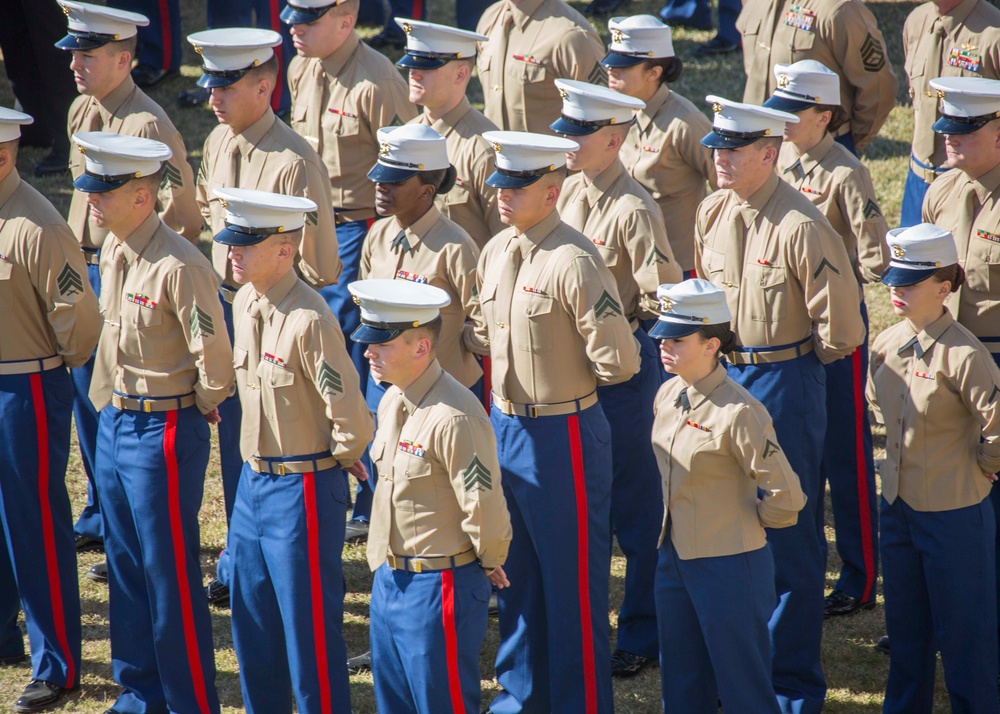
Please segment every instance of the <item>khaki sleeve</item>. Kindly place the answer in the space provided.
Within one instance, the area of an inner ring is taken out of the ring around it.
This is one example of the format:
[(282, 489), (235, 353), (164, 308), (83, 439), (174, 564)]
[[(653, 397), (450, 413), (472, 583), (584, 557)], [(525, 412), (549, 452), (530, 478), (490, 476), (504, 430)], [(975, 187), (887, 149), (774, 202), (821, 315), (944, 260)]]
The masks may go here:
[(946, 194), (942, 189), (944, 183), (940, 178), (932, 183), (925, 194), (921, 210), (922, 218), (922, 222), (936, 224), (937, 219), (941, 217), (945, 210), (943, 198)]
[(166, 290), (174, 306), (189, 351), (195, 358), (199, 377), (194, 387), (197, 407), (204, 414), (209, 413), (233, 393), (235, 381), (232, 349), (226, 329), (222, 307), (218, 295), (218, 281), (210, 266), (183, 265), (172, 272), (166, 280)]
[(361, 253), (359, 260), (358, 280), (365, 279), (369, 276), (371, 270), (371, 263), (373, 251), (373, 246), (375, 242), (374, 235), (375, 227), (373, 227), (363, 241)]
[(881, 367), (885, 360), (884, 345), (885, 339), (879, 339), (883, 336), (881, 334), (873, 340), (870, 348), (868, 376), (866, 382), (866, 397), (877, 423), (881, 424), (885, 423), (879, 402), (874, 377), (877, 370)]
[(614, 384), (626, 381), (639, 371), (639, 346), (624, 315), (619, 294), (613, 276), (597, 256), (582, 255), (574, 257), (562, 272), (559, 288), (562, 293), (561, 302), (568, 309), (585, 344), (585, 350), (592, 363), (597, 382), (602, 385)]
[(858, 288), (843, 241), (826, 220), (804, 222), (795, 229), (787, 246), (788, 253), (784, 257), (787, 266), (791, 266), (802, 288), (808, 314), (813, 324), (814, 346), (818, 357), (825, 365), (849, 354), (864, 341), (865, 330), (861, 315)]
[(477, 266), (480, 255), (479, 249), (470, 237), (449, 254), (448, 272), (456, 292), (460, 297), (466, 317), (466, 322), (463, 332), (463, 345), (471, 352), (488, 355), (488, 350), (484, 350), (476, 338), (476, 325), (482, 324), (483, 320), (478, 294), (477, 279)]
[(677, 283), (683, 279), (682, 270), (675, 259), (667, 238), (667, 232), (661, 212), (658, 208), (654, 211), (640, 210), (631, 212), (625, 221), (625, 233), (628, 252), (632, 260), (632, 274), (640, 290), (639, 303), (639, 315), (647, 319), (659, 317), (659, 304), (656, 294), (658, 286), (665, 283)]
[(305, 197), (317, 203), (317, 210), (307, 213), (296, 268), (305, 282), (317, 290), (337, 282), (343, 267), (339, 255), (332, 204), (330, 181), (316, 154), (289, 165), (286, 175), (280, 183), (282, 191), (289, 195)]
[[(695, 122), (682, 122), (678, 133), (677, 149), (687, 164), (700, 172), (708, 183), (712, 191), (718, 190), (717, 174), (715, 169), (713, 151), (701, 144), (701, 140), (712, 131), (712, 122), (705, 118), (701, 113), (695, 117)], [(703, 120), (698, 122), (699, 117)]]
[(483, 569), (492, 569), (503, 565), (506, 560), (512, 533), (509, 514), (502, 488), (500, 466), (498, 461), (496, 439), (488, 419), (483, 414), (454, 416), (435, 430), (436, 453), (440, 454), (450, 478), (452, 489), (464, 513), (461, 527), (473, 543)]
[(472, 351), (481, 355), (490, 356), (490, 344), (489, 331), (482, 313), (480, 296), (483, 285), (483, 277), (487, 262), (487, 252), (483, 251), (479, 257), (475, 277), (473, 298), (481, 305), (476, 313), (477, 317), (472, 322), (472, 330), (466, 330), (463, 334), (463, 343)]
[(484, 218), (492, 237), (508, 227), (501, 221), (497, 205), (497, 189), (488, 185), (487, 180), (495, 170), (495, 153), (491, 150), (482, 152), (481, 151), (475, 162), (474, 175), (471, 180), (475, 182), (476, 189), (480, 197)]
[(370, 125), (370, 129), (373, 139), (380, 128), (388, 126), (402, 125), (416, 117), (418, 108), (408, 100), (408, 87), (399, 74), (387, 78), (377, 83), (372, 81), (364, 98), (361, 102)]
[(554, 49), (553, 62), (556, 72), (555, 78), (573, 79), (603, 86), (607, 86), (607, 71), (600, 62), (606, 54), (604, 46), (595, 33), (575, 26)]
[(858, 156), (864, 149), (877, 134), (894, 106), (898, 84), (887, 55), (886, 44), (874, 18), (862, 3), (847, 2), (840, 5), (832, 19), (828, 41), (832, 52), (841, 66), (841, 73), (856, 90), (854, 106), (849, 108), (851, 116), (851, 130)]
[(98, 301), (88, 280), (86, 267), (78, 243), (66, 224), (50, 224), (41, 227), (36, 241), (26, 258), (33, 263), (28, 270), (34, 289), (54, 334), (59, 353), (69, 368), (79, 367), (88, 361), (96, 346), (104, 323), (98, 307)]
[(212, 149), (211, 144), (213, 133), (210, 133), (203, 145), (202, 155), (195, 182), (195, 200), (202, 218), (203, 223), (211, 227), (211, 218), (210, 199), (208, 181), (208, 173), (211, 162), (211, 155)]
[(163, 164), (163, 174), (158, 193), (159, 209), (158, 213), (163, 223), (180, 234), (193, 244), (197, 246), (204, 222), (196, 196), (196, 184), (193, 170), (187, 160), (187, 152), (183, 139), (175, 128), (156, 122), (152, 122), (145, 125), (138, 135), (167, 144), (173, 152), (170, 160)]
[(758, 488), (765, 494), (757, 505), (758, 516), (762, 526), (769, 528), (781, 528), (795, 525), (806, 500), (798, 477), (791, 467), (785, 454), (779, 445), (770, 415), (761, 404), (742, 404), (733, 421), (731, 437), (731, 447), (734, 458), (744, 465), (745, 472), (756, 481)]
[(305, 60), (304, 58), (296, 54), (289, 63), (286, 74), (291, 101), (293, 105), (299, 89), (299, 84), (304, 74)]
[(852, 171), (841, 185), (841, 191), (838, 198), (843, 215), (847, 218), (857, 242), (858, 258), (862, 276), (865, 283), (879, 282), (882, 274), (889, 261), (889, 251), (886, 237), (888, 226), (877, 201), (875, 190), (868, 170), (862, 165), (861, 169)]
[(324, 402), (326, 419), (332, 424), (331, 441), (333, 455), (342, 467), (352, 466), (361, 456), (374, 434), (374, 421), (361, 390), (359, 376), (348, 355), (342, 331), (332, 318), (313, 319), (299, 337), (297, 346), (300, 352), (304, 372)]
[(980, 468), (986, 473), (993, 474), (1000, 472), (1000, 370), (994, 362), (991, 355), (983, 347), (971, 353), (968, 359), (964, 360), (959, 371), (957, 388), (966, 407), (981, 425), (981, 441), (978, 448), (977, 460)]

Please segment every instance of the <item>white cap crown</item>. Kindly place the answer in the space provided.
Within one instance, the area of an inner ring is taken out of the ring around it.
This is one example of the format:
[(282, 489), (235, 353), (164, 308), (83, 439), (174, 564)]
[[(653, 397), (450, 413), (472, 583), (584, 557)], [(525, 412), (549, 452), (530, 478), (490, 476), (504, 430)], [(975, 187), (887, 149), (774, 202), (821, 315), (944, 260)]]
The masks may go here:
[(577, 142), (560, 137), (527, 132), (507, 131), (488, 131), (481, 135), (489, 142), (496, 153), (496, 168), (508, 171), (537, 171), (545, 168), (553, 170), (566, 164), (565, 153), (578, 150), (580, 146)]
[(936, 90), (941, 101), (943, 115), (962, 118), (981, 117), (991, 114), (1000, 115), (1000, 80), (977, 77), (942, 77), (930, 80), (930, 86)]
[(719, 133), (744, 134), (758, 134), (762, 136), (770, 136), (783, 137), (785, 123), (797, 123), (801, 120), (794, 114), (765, 107), (737, 102), (713, 95), (708, 95), (705, 99), (713, 105), (714, 118), (713, 126)]
[(658, 319), (664, 322), (692, 326), (721, 324), (731, 321), (732, 317), (724, 291), (707, 280), (696, 278), (674, 284), (660, 285), (657, 290), (657, 297), (660, 303), (660, 315)]
[(447, 292), (434, 286), (402, 280), (382, 279), (368, 279), (349, 283), (348, 288), (356, 304), (360, 306), (361, 318), (363, 322), (375, 325), (389, 325), (415, 327), (431, 322), (440, 316), (440, 309), (450, 304), (450, 297)]
[(282, 44), (282, 38), (280, 34), (271, 30), (251, 28), (227, 28), (202, 31), (188, 35), (187, 39), (202, 58), (204, 69), (210, 72), (229, 72), (243, 70), (265, 63), (275, 54), (273, 48)]
[(488, 41), (489, 37), (478, 33), (429, 22), (405, 18), (396, 18), (395, 21), (406, 34), (406, 51), (412, 54), (430, 56), (446, 55), (446, 59), (462, 59), (476, 57), (478, 43)]
[(645, 103), (641, 100), (598, 85), (567, 79), (556, 79), (555, 83), (563, 100), (562, 115), (579, 121), (614, 124), (626, 124), (634, 120), (634, 112), (645, 107)]
[(103, 36), (117, 41), (135, 36), (137, 32), (137, 26), (147, 26), (151, 23), (146, 16), (134, 12), (70, 0), (60, 0), (59, 3), (68, 19), (68, 28), (71, 33), (78, 34)]
[(401, 168), (416, 171), (431, 171), (449, 168), (449, 164), (446, 139), (431, 127), (420, 124), (409, 124), (403, 126), (383, 127), (378, 130), (379, 154), (378, 163), (395, 168)]
[(168, 145), (155, 140), (105, 132), (82, 132), (72, 135), (77, 148), (85, 157), (85, 172), (98, 177), (112, 177), (123, 178), (130, 175), (135, 178), (151, 175), (159, 171), (163, 162), (171, 158), (173, 152)]
[(30, 115), (11, 109), (0, 107), (0, 142), (5, 142), (17, 139), (21, 136), (20, 126), (32, 124), (34, 120)]
[(957, 249), (952, 233), (933, 224), (922, 223), (915, 226), (890, 230), (887, 234), (886, 238), (890, 251), (890, 268), (897, 268), (907, 270), (923, 270), (934, 269), (954, 264), (959, 261)]
[(607, 24), (613, 40), (608, 47), (609, 51), (637, 57), (660, 58), (669, 58), (675, 56), (672, 40), (672, 29), (652, 15), (638, 15), (629, 17), (614, 17)]
[(816, 60), (803, 60), (792, 64), (776, 64), (773, 69), (778, 85), (774, 94), (791, 100), (823, 105), (840, 105), (840, 76)]
[(256, 190), (235, 188), (216, 188), (213, 193), (221, 199), (225, 212), (225, 224), (272, 235), (298, 230), (304, 226), (306, 213), (317, 210), (317, 204), (311, 200), (306, 198)]

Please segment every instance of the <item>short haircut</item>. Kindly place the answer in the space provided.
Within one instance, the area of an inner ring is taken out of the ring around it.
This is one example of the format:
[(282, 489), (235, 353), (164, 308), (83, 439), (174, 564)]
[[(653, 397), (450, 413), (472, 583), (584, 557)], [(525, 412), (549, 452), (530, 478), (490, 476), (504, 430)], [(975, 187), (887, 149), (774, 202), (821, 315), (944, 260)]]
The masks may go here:
[(146, 176), (133, 179), (130, 182), (134, 189), (144, 188), (150, 192), (155, 201), (157, 197), (164, 173), (164, 169), (161, 165), (161, 168), (155, 172)]
[(412, 344), (414, 341), (425, 337), (430, 340), (432, 349), (436, 349), (440, 336), (443, 322), (442, 318), (439, 316), (433, 320), (418, 327), (409, 329), (404, 331), (403, 335), (408, 344)]
[(9, 151), (14, 163), (16, 164), (19, 148), (20, 138), (16, 138), (4, 142), (0, 142), (0, 151), (5, 150)]
[(540, 181), (546, 182), (550, 185), (553, 185), (561, 188), (565, 180), (568, 176), (568, 170), (565, 164), (548, 173), (542, 175)]
[(135, 59), (137, 54), (137, 34), (125, 39), (108, 42), (104, 46), (111, 55), (119, 52), (129, 52), (130, 58)]
[(757, 140), (757, 143), (762, 151), (769, 147), (773, 147), (776, 152), (780, 152), (781, 147), (783, 140), (783, 136), (766, 136)]
[(353, 16), (356, 20), (358, 16), (360, 7), (360, 0), (344, 0), (346, 1), (332, 8), (327, 12), (333, 15), (348, 15)]
[(268, 79), (274, 82), (277, 77), (279, 69), (279, 63), (276, 55), (272, 53), (272, 55), (269, 59), (258, 65), (249, 69), (244, 76), (248, 78), (252, 81), (259, 81), (262, 79)]

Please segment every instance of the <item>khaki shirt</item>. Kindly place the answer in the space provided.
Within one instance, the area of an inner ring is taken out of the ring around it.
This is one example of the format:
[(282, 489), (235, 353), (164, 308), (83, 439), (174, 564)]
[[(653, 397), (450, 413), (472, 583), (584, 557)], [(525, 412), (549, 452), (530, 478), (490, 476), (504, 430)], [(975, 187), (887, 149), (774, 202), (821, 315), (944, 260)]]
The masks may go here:
[(777, 63), (790, 64), (806, 59), (817, 60), (841, 77), (841, 103), (848, 115), (848, 121), (839, 133), (851, 133), (859, 155), (877, 133), (895, 105), (898, 84), (886, 53), (886, 45), (875, 18), (862, 0), (757, 0), (745, 3), (736, 24), (743, 37), (744, 66), (747, 77), (743, 101), (752, 104), (762, 104), (778, 86), (772, 69)]
[[(678, 397), (685, 384), (678, 377), (663, 384), (655, 397), (652, 442), (659, 468), (665, 509), (659, 545), (666, 539), (669, 518), (671, 541), (681, 559), (722, 556), (757, 550), (765, 545), (766, 538), (762, 527), (781, 528), (794, 525), (806, 501), (800, 482), (779, 445), (768, 411), (747, 390), (726, 377), (726, 369), (720, 363), (711, 374), (686, 389), (691, 410), (683, 411)], [(765, 497), (758, 503), (758, 488), (765, 492)]]
[[(323, 298), (290, 271), (260, 298), (251, 283), (243, 286), (234, 300), (234, 361), (242, 411), (241, 451), (244, 461), (253, 456), (276, 457), (306, 456), (331, 451), (341, 466), (351, 466), (361, 455), (374, 432), (374, 422), (360, 389), (358, 374), (347, 353), (341, 329)], [(257, 317), (251, 315), (250, 306), (256, 299), (261, 319), (259, 343), (254, 345), (253, 334)], [(249, 368), (255, 363), (255, 373), (250, 375)], [(249, 354), (257, 346), (260, 354)]]
[[(864, 340), (865, 330), (860, 313), (859, 292), (843, 242), (817, 208), (798, 192), (772, 174), (763, 186), (744, 204), (733, 191), (721, 190), (707, 197), (699, 208), (696, 230), (696, 269), (699, 275), (724, 288), (733, 318), (732, 327), (741, 346), (773, 346), (794, 344), (812, 335), (813, 345), (821, 362), (827, 363), (848, 355)], [(737, 221), (746, 226), (742, 264), (742, 284), (730, 285), (723, 279), (726, 263), (735, 257), (726, 253), (729, 225)]]
[(471, 387), (482, 377), (482, 370), (474, 354), (464, 342), (463, 335), (467, 330), (471, 341), (472, 326), (466, 327), (466, 318), (476, 322), (482, 321), (476, 290), (475, 274), (480, 252), (468, 234), (433, 206), (405, 231), (405, 239), (411, 250), (392, 249), (391, 245), (402, 229), (395, 216), (376, 222), (365, 239), (359, 267), (359, 278), (399, 279), (432, 285), (445, 291), (451, 299), (450, 304), (441, 309), (442, 326), (437, 355), (444, 369), (466, 387)]
[[(923, 206), (923, 220), (953, 232), (960, 260), (966, 272), (966, 283), (950, 296), (946, 304), (958, 321), (984, 342), (991, 352), (1000, 353), (1000, 255), (1000, 163), (978, 179), (970, 181), (968, 175), (960, 170), (951, 170), (935, 181), (928, 190)], [(963, 191), (969, 183), (975, 194), (974, 206), (968, 205), (969, 198), (963, 199)]]
[[(273, 114), (269, 107), (259, 120), (239, 134), (234, 134), (226, 125), (218, 125), (206, 138), (197, 186), (198, 205), (214, 235), (224, 228), (225, 208), (213, 191), (221, 187), (253, 189), (309, 198), (317, 204), (318, 210), (307, 214), (296, 267), (298, 274), (315, 289), (336, 283), (342, 270), (339, 254), (329, 188), (322, 162), (306, 142)], [(221, 283), (227, 286), (234, 286), (227, 245), (212, 243), (212, 262)]]
[[(480, 44), (477, 63), (484, 98), (484, 115), (501, 129), (550, 134), (550, 125), (561, 115), (562, 99), (553, 81), (560, 78), (578, 80), (606, 86), (607, 73), (599, 62), (606, 55), (605, 48), (587, 20), (562, 0), (521, 0), (512, 9), (506, 0), (500, 0), (485, 10), (478, 24), (477, 32), (489, 36), (489, 41)], [(506, 31), (505, 23), (509, 16), (513, 21)]]
[(813, 203), (823, 214), (842, 238), (856, 278), (861, 283), (878, 283), (889, 260), (888, 246), (885, 239), (888, 227), (879, 205), (869, 171), (865, 165), (847, 149), (834, 141), (833, 135), (827, 133), (816, 146), (800, 155), (792, 142), (783, 142), (777, 164), (779, 176)]
[[(232, 393), (234, 381), (232, 352), (212, 267), (199, 250), (166, 226), (153, 213), (122, 242), (126, 270), (121, 295), (114, 295), (112, 271), (119, 269), (113, 262), (113, 241), (119, 240), (113, 234), (101, 256), (102, 292), (100, 298), (102, 313), (106, 313), (112, 300), (120, 303), (120, 325), (116, 365), (109, 381), (115, 390), (128, 396), (161, 398), (186, 395), (194, 391), (198, 408), (203, 413), (210, 412)], [(115, 330), (103, 329), (101, 340), (114, 339)]]
[(872, 343), (867, 395), (878, 421), (886, 426), (886, 457), (880, 468), (883, 497), (891, 504), (898, 497), (917, 511), (943, 511), (967, 507), (982, 502), (993, 486), (983, 474), (1000, 472), (1000, 371), (980, 342), (947, 312), (917, 335), (906, 319), (882, 331)]
[[(489, 242), (480, 257), (477, 276), (483, 319), (477, 326), (477, 338), (490, 347), (493, 393), (518, 404), (551, 404), (580, 399), (593, 393), (598, 385), (616, 384), (630, 379), (639, 369), (639, 345), (624, 314), (614, 279), (589, 239), (561, 222), (556, 211), (521, 235), (512, 226)], [(521, 263), (513, 275), (503, 265)], [(509, 305), (500, 298), (511, 294)], [(513, 283), (499, 284), (509, 276)]]
[(673, 255), (659, 207), (637, 181), (626, 173), (620, 161), (616, 160), (590, 183), (581, 171), (571, 176), (565, 181), (557, 203), (560, 216), (565, 224), (579, 231), (591, 240), (614, 277), (626, 318), (656, 318), (659, 314), (659, 303), (655, 293), (660, 284), (681, 282), (682, 272)]
[(718, 184), (711, 151), (700, 144), (701, 139), (712, 131), (712, 123), (688, 100), (662, 84), (645, 107), (636, 113), (636, 122), (631, 128), (618, 156), (630, 174), (650, 193), (661, 209), (671, 249), (682, 270), (689, 271), (694, 268), (694, 224), (698, 205), (706, 196), (706, 181), (714, 191)]
[(416, 116), (416, 107), (409, 102), (407, 86), (400, 73), (386, 56), (362, 43), (353, 30), (342, 46), (325, 59), (294, 57), (288, 66), (288, 80), (292, 99), (291, 126), (322, 157), (332, 189), (333, 206), (344, 213), (351, 212), (350, 220), (363, 220), (375, 217), (375, 187), (366, 174), (376, 162), (379, 153), (378, 128), (403, 124)]
[(437, 196), (436, 203), (445, 216), (466, 230), (480, 249), (494, 235), (506, 228), (500, 219), (497, 207), (496, 189), (487, 185), (486, 181), (495, 169), (495, 152), (480, 134), (498, 128), (463, 97), (459, 105), (439, 119), (432, 122), (425, 111), (410, 122), (428, 125), (446, 138), (448, 156), (457, 173), (455, 186), (448, 192)]
[[(962, 0), (958, 6), (941, 17), (934, 3), (926, 2), (915, 8), (908, 16), (903, 27), (904, 68), (909, 84), (909, 95), (914, 108), (913, 157), (925, 166), (942, 167), (946, 159), (943, 137), (930, 128), (940, 116), (938, 92), (929, 86), (929, 81), (941, 77), (965, 76), (1000, 79), (1000, 9), (985, 0)], [(936, 173), (911, 162), (911, 168), (928, 183), (934, 180)], [(942, 32), (940, 52), (936, 52), (937, 32)]]
[[(390, 520), (388, 550), (395, 556), (428, 557), (449, 557), (474, 549), (483, 569), (492, 569), (504, 564), (513, 532), (502, 488), (496, 441), (490, 421), (476, 397), (447, 373), (435, 359), (415, 382), (404, 390), (392, 385), (381, 400), (378, 412), (379, 427), (369, 452), (380, 474), (372, 508), (372, 533), (383, 523)], [(373, 571), (384, 563), (387, 556), (369, 541), (368, 560)]]
[(79, 367), (89, 359), (97, 342), (102, 326), (97, 300), (87, 278), (87, 270), (77, 243), (63, 218), (40, 192), (21, 180), (15, 168), (0, 183), (0, 324), (0, 362), (40, 359), (59, 354), (68, 367)]
[[(166, 162), (158, 196), (158, 211), (163, 223), (197, 245), (203, 226), (203, 220), (195, 200), (195, 183), (193, 170), (187, 160), (187, 152), (183, 138), (162, 108), (133, 83), (131, 76), (127, 76), (118, 87), (101, 100), (87, 95), (78, 96), (71, 105), (68, 116), (68, 132), (71, 138), (77, 132), (101, 131), (156, 140), (168, 145), (173, 152), (170, 160)], [(86, 202), (86, 194), (74, 191), (71, 198), (68, 223), (83, 247), (90, 249), (101, 249), (109, 232), (89, 219), (89, 208)], [(70, 152), (70, 171), (74, 180), (84, 173), (85, 155), (75, 150)]]

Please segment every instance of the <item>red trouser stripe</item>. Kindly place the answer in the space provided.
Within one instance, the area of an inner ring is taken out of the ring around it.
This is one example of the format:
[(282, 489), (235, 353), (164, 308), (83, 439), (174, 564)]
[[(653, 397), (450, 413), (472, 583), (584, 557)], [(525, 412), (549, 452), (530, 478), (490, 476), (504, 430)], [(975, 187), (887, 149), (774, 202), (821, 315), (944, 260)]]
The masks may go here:
[(181, 518), (179, 487), (179, 473), (176, 453), (177, 409), (165, 412), (166, 418), (163, 447), (167, 476), (169, 518), (174, 555), (176, 579), (178, 587), (183, 629), (188, 661), (195, 696), (201, 713), (208, 714), (209, 710), (204, 677), (195, 628), (190, 587), (186, 565), (187, 561), (184, 535)]
[(487, 414), (490, 414), (492, 401), (491, 397), (492, 387), (492, 371), (491, 358), (487, 356), (482, 356), (483, 382), (483, 390), (482, 401)]
[(412, 7), (412, 19), (423, 19), (424, 15), (424, 5), (423, 0), (414, 0)]
[[(278, 70), (275, 82), (276, 85), (271, 96), (271, 106), (273, 111), (277, 112), (280, 108), (281, 97), (285, 87), (285, 77), (284, 72), (282, 46), (279, 45), (274, 52), (278, 65)], [(270, 25), (272, 30), (280, 33), (282, 28), (278, 0), (269, 0)]]
[(163, 70), (170, 70), (172, 59), (172, 33), (168, 0), (159, 0), (158, 4), (160, 17), (161, 37), (163, 52)]
[(49, 461), (47, 415), (41, 378), (41, 374), (32, 374), (30, 380), (36, 427), (36, 442), (38, 450), (38, 483), (43, 545), (48, 576), (53, 622), (57, 640), (63, 652), (66, 663), (66, 687), (75, 686), (76, 665), (73, 659), (68, 643), (59, 568), (55, 545), (55, 538), (49, 492)]
[(465, 710), (462, 693), (459, 673), (457, 632), (455, 618), (454, 573), (449, 569), (442, 571), (442, 617), (445, 640), (445, 651), (449, 688), (449, 693), (453, 711), (457, 714), (462, 714)]
[(319, 527), (316, 498), (315, 476), (313, 472), (303, 473), (303, 486), (307, 533), (307, 544), (310, 579), (311, 601), (315, 652), (320, 698), (320, 711), (326, 714), (330, 714), (332, 709), (327, 650), (319, 549)]
[(597, 714), (596, 674), (590, 596), (589, 592), (588, 511), (582, 447), (579, 425), (579, 417), (574, 414), (568, 418), (568, 427), (575, 495), (577, 522), (578, 595), (580, 608), (583, 666), (583, 681), (585, 690), (586, 714)]
[(865, 380), (862, 370), (861, 348), (857, 348), (851, 356), (855, 435), (857, 484), (859, 515), (863, 556), (865, 565), (865, 584), (861, 599), (866, 601), (871, 599), (875, 580), (874, 547), (869, 506), (868, 476), (863, 437), (864, 420), (868, 418), (863, 401), (863, 391), (865, 387)]

